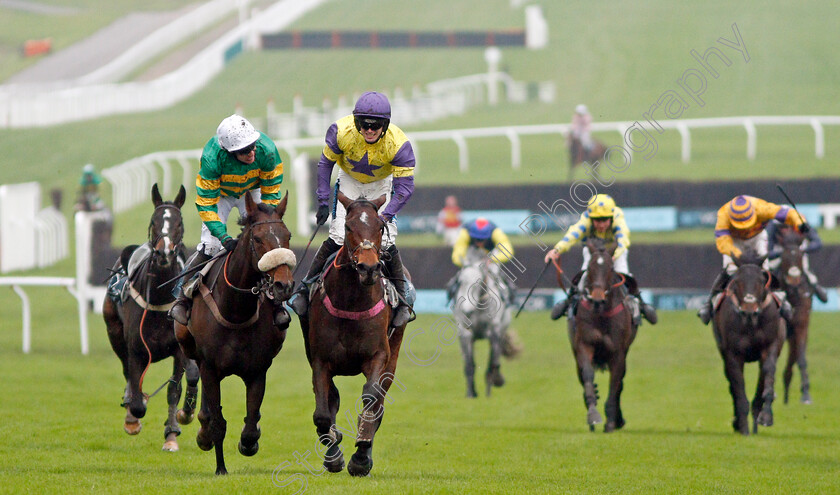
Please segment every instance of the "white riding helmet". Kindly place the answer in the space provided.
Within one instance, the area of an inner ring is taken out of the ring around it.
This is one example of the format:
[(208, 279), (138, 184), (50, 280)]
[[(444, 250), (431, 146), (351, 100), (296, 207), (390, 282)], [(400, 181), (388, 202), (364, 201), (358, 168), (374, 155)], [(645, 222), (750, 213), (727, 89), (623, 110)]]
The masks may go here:
[(259, 140), (260, 134), (247, 119), (237, 114), (233, 114), (222, 121), (217, 128), (216, 134), (218, 141), (222, 148), (229, 152), (233, 152), (247, 147)]
[(575, 109), (575, 112), (579, 114), (584, 115), (588, 114), (588, 108), (583, 104), (578, 104)]

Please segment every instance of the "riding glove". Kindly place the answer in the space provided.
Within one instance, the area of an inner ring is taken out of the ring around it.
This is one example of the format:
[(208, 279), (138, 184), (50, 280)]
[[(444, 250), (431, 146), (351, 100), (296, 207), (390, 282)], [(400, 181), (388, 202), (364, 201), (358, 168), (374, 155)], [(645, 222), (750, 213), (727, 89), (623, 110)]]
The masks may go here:
[(326, 222), (329, 217), (329, 209), (328, 205), (322, 205), (320, 204), (316, 213), (316, 223), (318, 226), (322, 225)]
[(238, 241), (236, 238), (230, 237), (229, 237), (222, 243), (224, 248), (228, 253), (232, 253), (236, 246)]

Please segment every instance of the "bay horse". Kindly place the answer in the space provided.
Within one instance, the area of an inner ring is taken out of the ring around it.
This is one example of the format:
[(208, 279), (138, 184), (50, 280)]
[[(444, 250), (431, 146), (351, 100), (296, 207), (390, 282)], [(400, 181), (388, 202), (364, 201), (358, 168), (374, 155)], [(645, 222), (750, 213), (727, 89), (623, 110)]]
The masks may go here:
[(505, 300), (505, 292), (497, 264), (489, 262), (486, 252), (470, 247), (468, 250), (462, 267), (457, 274), (458, 289), (455, 295), (452, 308), (458, 328), (458, 333), (464, 365), (468, 399), (477, 397), (474, 380), (475, 369), (474, 346), (476, 340), (487, 339), (490, 345), (490, 350), (487, 369), (485, 373), (486, 395), (490, 396), (492, 387), (502, 387), (505, 381), (500, 368), (504, 337), (512, 318), (510, 309)]
[(789, 390), (792, 379), (794, 365), (798, 366), (801, 379), (800, 388), (801, 394), (800, 401), (804, 404), (811, 404), (810, 385), (807, 368), (806, 351), (813, 292), (805, 271), (804, 258), (802, 247), (804, 236), (795, 229), (784, 225), (776, 231), (776, 239), (778, 244), (782, 249), (777, 274), (780, 285), (793, 309), (793, 317), (791, 323), (786, 325), (786, 340), (788, 344), (788, 355), (783, 374), (784, 392), (784, 403), (787, 404), (789, 399)]
[(216, 261), (204, 274), (193, 295), (194, 301), (188, 326), (175, 323), (175, 334), (185, 354), (197, 362), (200, 372), (202, 387), (201, 407), (198, 416), (201, 425), (196, 438), (199, 448), (206, 451), (215, 447), (216, 475), (227, 474), (223, 452), (223, 443), (226, 432), (226, 421), (222, 414), (220, 383), (227, 376), (238, 375), (245, 384), (247, 411), (238, 447), (241, 454), (252, 457), (258, 450), (260, 409), (264, 396), (267, 371), (284, 343), (288, 324), (283, 328), (275, 327), (271, 305), (277, 306), (291, 296), (293, 285), (292, 270), (296, 262), (294, 254), (289, 248), (291, 234), (283, 221), (288, 199), (288, 192), (276, 207), (254, 201), (250, 194), (245, 194), (246, 213), (240, 220), (242, 231), (235, 249)]
[[(169, 357), (173, 357), (173, 374), (168, 383), (167, 396), (169, 410), (164, 432), (165, 440), (163, 450), (175, 452), (179, 449), (177, 438), (181, 431), (177, 423), (186, 424), (192, 421), (197, 394), (198, 370), (195, 363), (187, 358), (181, 350), (175, 337), (172, 322), (167, 317), (167, 312), (174, 302), (171, 286), (158, 287), (162, 283), (175, 277), (184, 266), (183, 243), (184, 230), (181, 211), (186, 193), (182, 185), (174, 201), (163, 201), (155, 183), (150, 191), (154, 208), (148, 229), (149, 240), (142, 246), (128, 246), (116, 262), (111, 286), (122, 287), (122, 291), (112, 290), (103, 302), (103, 314), (111, 347), (120, 359), (126, 383), (123, 405), (127, 409), (123, 429), (130, 435), (137, 435), (142, 427), (139, 419), (145, 417), (147, 396), (142, 392), (143, 379), (150, 365)], [(181, 395), (181, 379), (186, 369), (187, 391), (183, 408), (176, 411)]]
[[(633, 320), (632, 297), (628, 295), (624, 285), (626, 281), (624, 276), (614, 270), (612, 257), (614, 249), (607, 249), (601, 239), (590, 237), (585, 244), (591, 256), (583, 276), (585, 277), (581, 299), (574, 309), (574, 317), (568, 319), (569, 337), (577, 365), (578, 378), (584, 390), (583, 398), (587, 412), (587, 421), (590, 431), (594, 431), (595, 425), (603, 421), (597, 408), (598, 392), (594, 378), (596, 369), (608, 369), (610, 374), (609, 394), (605, 404), (606, 421), (603, 431), (611, 432), (624, 426), (625, 422), (621, 409), (620, 400), (626, 368), (627, 353), (637, 333), (637, 327)], [(575, 278), (575, 284), (580, 279), (580, 275)]]
[(784, 320), (780, 315), (779, 304), (773, 293), (777, 283), (774, 276), (761, 266), (765, 258), (745, 251), (740, 258), (733, 260), (738, 268), (715, 303), (718, 307), (713, 316), (713, 333), (724, 364), (725, 375), (728, 381), (734, 409), (733, 429), (743, 435), (750, 435), (748, 416), (750, 412), (750, 404), (745, 390), (744, 363), (758, 361), (759, 371), (757, 387), (752, 403), (753, 433), (757, 433), (757, 426), (773, 426), (772, 403), (775, 397), (774, 386), (777, 359), (784, 341)]
[(569, 167), (567, 175), (567, 179), (571, 181), (573, 177), (573, 172), (575, 167), (585, 162), (592, 164), (596, 162), (603, 161), (607, 148), (603, 143), (592, 137), (592, 146), (588, 151), (584, 148), (579, 137), (570, 136), (569, 141)]
[(358, 424), (350, 419), (347, 432), (356, 436), (355, 451), (346, 467), (350, 475), (367, 476), (373, 467), (372, 452), (374, 436), (382, 421), (385, 397), (395, 379), (395, 373), (405, 325), (389, 329), (392, 307), (385, 297), (391, 286), (386, 286), (382, 272), (382, 237), (385, 227), (377, 212), (387, 199), (384, 195), (372, 201), (361, 198), (354, 201), (338, 191), (337, 198), (346, 209), (344, 244), (326, 270), (318, 284), (313, 285), (309, 315), (300, 318), (306, 352), (311, 368), (316, 407), (312, 418), (320, 441), (326, 448), (323, 465), (329, 472), (340, 472), (344, 467), (344, 458), (339, 446), (343, 436), (335, 422), (340, 403), (339, 392), (333, 381), (335, 376), (352, 376), (364, 374), (366, 382), (363, 386)]

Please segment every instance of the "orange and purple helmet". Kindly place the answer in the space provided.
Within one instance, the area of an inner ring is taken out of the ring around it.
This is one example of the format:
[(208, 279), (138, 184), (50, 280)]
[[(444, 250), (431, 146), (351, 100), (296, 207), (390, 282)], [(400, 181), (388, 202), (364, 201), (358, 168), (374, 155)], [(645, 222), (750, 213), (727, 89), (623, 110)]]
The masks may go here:
[(746, 230), (752, 228), (756, 223), (757, 219), (754, 205), (751, 197), (742, 195), (738, 195), (729, 202), (728, 213), (731, 226), (739, 230)]

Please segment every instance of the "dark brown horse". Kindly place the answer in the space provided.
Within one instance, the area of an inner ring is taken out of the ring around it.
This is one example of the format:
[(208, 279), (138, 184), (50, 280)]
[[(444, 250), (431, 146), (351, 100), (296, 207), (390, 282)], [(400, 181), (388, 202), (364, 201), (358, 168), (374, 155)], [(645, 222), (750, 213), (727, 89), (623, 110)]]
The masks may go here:
[[(181, 434), (177, 423), (185, 424), (192, 421), (197, 392), (198, 372), (196, 365), (183, 354), (175, 337), (172, 323), (167, 317), (167, 312), (174, 302), (171, 286), (158, 287), (162, 283), (175, 277), (183, 267), (183, 227), (181, 209), (185, 199), (185, 190), (183, 185), (173, 202), (163, 202), (156, 183), (151, 190), (154, 209), (148, 229), (149, 240), (145, 245), (127, 247), (115, 265), (111, 286), (119, 286), (122, 290), (112, 290), (103, 303), (103, 315), (112, 348), (121, 361), (126, 384), (123, 404), (126, 408), (124, 428), (129, 435), (138, 435), (142, 426), (139, 419), (145, 416), (147, 396), (142, 392), (143, 378), (150, 364), (173, 356), (173, 374), (169, 381), (167, 393), (169, 412), (165, 427), (164, 450), (178, 451), (177, 435)], [(187, 392), (183, 409), (176, 412), (181, 393), (181, 379), (186, 369), (187, 375)]]
[(785, 291), (786, 296), (794, 311), (791, 323), (787, 325), (786, 339), (788, 344), (788, 355), (783, 374), (784, 392), (784, 403), (788, 403), (790, 385), (792, 380), (794, 364), (798, 366), (801, 378), (800, 390), (801, 394), (800, 401), (805, 404), (811, 404), (809, 377), (807, 369), (806, 350), (811, 309), (813, 291), (806, 274), (803, 262), (804, 254), (801, 247), (804, 237), (796, 229), (785, 226), (776, 231), (776, 241), (782, 249), (777, 275), (781, 289)]
[(581, 142), (580, 138), (572, 136), (569, 140), (569, 156), (570, 158), (567, 179), (571, 182), (573, 175), (574, 167), (586, 162), (590, 164), (597, 162), (602, 162), (607, 149), (605, 145), (596, 139), (592, 138), (592, 146), (589, 150), (585, 149)]
[(188, 327), (175, 323), (175, 333), (186, 355), (196, 360), (199, 366), (202, 384), (201, 408), (198, 415), (201, 426), (197, 435), (198, 446), (204, 451), (215, 447), (216, 461), (216, 474), (227, 474), (223, 453), (226, 425), (221, 406), (220, 383), (227, 376), (238, 375), (246, 386), (247, 414), (238, 447), (242, 455), (251, 456), (258, 452), (260, 409), (264, 395), (267, 371), (282, 347), (288, 325), (281, 329), (274, 325), (272, 308), (290, 297), (293, 285), (292, 269), (295, 264), (295, 257), (289, 246), (291, 235), (283, 220), (289, 194), (275, 207), (255, 203), (249, 194), (245, 194), (246, 212), (240, 223), (244, 226), (235, 249), (219, 260), (207, 271), (193, 296), (194, 302)]
[(773, 426), (772, 403), (775, 397), (774, 386), (777, 359), (784, 341), (784, 322), (780, 315), (779, 305), (772, 292), (776, 285), (775, 278), (761, 266), (764, 257), (759, 258), (746, 251), (735, 263), (739, 267), (716, 303), (718, 307), (713, 317), (713, 332), (720, 353), (724, 362), (724, 369), (733, 401), (734, 413), (732, 428), (744, 435), (749, 435), (748, 417), (750, 410), (750, 404), (745, 390), (744, 367), (745, 362), (759, 362), (759, 376), (755, 395), (752, 402), (753, 433), (757, 433), (757, 425)]
[(621, 409), (620, 400), (626, 368), (626, 359), (629, 348), (636, 336), (637, 328), (633, 321), (632, 296), (628, 296), (625, 287), (625, 277), (614, 270), (612, 256), (614, 249), (608, 251), (600, 239), (592, 237), (588, 240), (586, 245), (591, 256), (585, 272), (584, 288), (581, 300), (574, 310), (574, 317), (569, 319), (568, 323), (570, 340), (577, 365), (578, 377), (584, 389), (584, 400), (587, 411), (587, 421), (591, 431), (603, 420), (597, 409), (598, 392), (594, 379), (595, 369), (608, 369), (610, 374), (609, 394), (605, 403), (606, 423), (603, 430), (609, 433), (626, 425)]
[(363, 199), (351, 200), (339, 192), (338, 199), (346, 209), (344, 244), (314, 290), (308, 317), (301, 318), (306, 354), (311, 366), (316, 406), (313, 418), (319, 439), (326, 447), (323, 465), (331, 472), (340, 472), (345, 464), (339, 445), (343, 436), (335, 423), (340, 401), (339, 392), (333, 381), (334, 376), (354, 376), (362, 373), (366, 378), (361, 400), (363, 407), (359, 413), (357, 434), (352, 419), (346, 431), (356, 434), (356, 449), (347, 466), (351, 476), (366, 476), (372, 468), (372, 449), (374, 436), (382, 421), (385, 396), (393, 382), (405, 325), (389, 330), (392, 308), (386, 301), (386, 289), (381, 272), (381, 240), (385, 226), (378, 216), (377, 210), (385, 201), (385, 195), (373, 201)]

